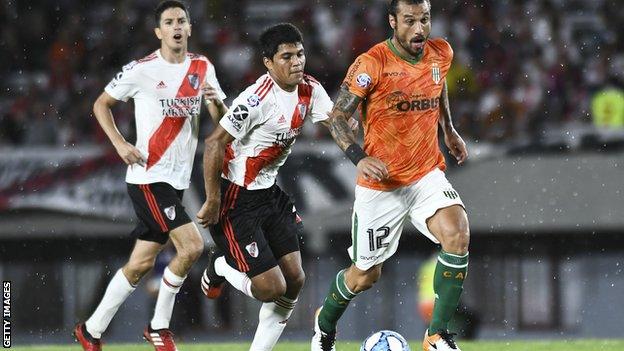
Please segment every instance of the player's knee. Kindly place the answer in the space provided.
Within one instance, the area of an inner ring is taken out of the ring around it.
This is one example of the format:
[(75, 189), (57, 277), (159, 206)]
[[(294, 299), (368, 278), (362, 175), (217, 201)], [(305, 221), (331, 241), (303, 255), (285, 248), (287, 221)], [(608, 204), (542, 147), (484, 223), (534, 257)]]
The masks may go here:
[(197, 261), (202, 254), (204, 250), (204, 243), (201, 241), (194, 243), (190, 246), (189, 253), (188, 255), (190, 260), (194, 261), (193, 262)]
[(470, 239), (470, 235), (469, 230), (467, 226), (453, 226), (446, 229), (443, 235), (443, 239), (442, 244), (444, 250), (449, 253), (454, 254), (463, 255), (467, 253)]
[(124, 272), (126, 276), (133, 285), (137, 284), (139, 280), (153, 268), (155, 260), (153, 259), (146, 259), (142, 260), (137, 260), (129, 261), (124, 267)]
[(200, 257), (203, 252), (204, 248), (204, 244), (202, 240), (193, 240), (185, 243), (184, 247), (178, 249), (178, 254), (185, 260), (191, 262), (195, 262)]
[(286, 284), (283, 280), (282, 282), (276, 282), (254, 292), (254, 297), (263, 302), (271, 302), (280, 297), (285, 295), (287, 288)]
[(289, 277), (287, 281), (287, 289), (289, 293), (293, 294), (297, 294), (302, 290), (306, 279), (305, 274), (302, 269), (297, 275), (293, 277)]

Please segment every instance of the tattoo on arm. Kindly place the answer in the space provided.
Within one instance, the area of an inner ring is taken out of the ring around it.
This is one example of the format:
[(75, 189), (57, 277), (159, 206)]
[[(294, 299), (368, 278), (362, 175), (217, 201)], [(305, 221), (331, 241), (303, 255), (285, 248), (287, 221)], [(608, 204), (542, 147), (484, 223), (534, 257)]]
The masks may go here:
[(440, 98), (440, 109), (441, 117), (439, 121), (440, 126), (444, 129), (453, 127), (450, 110), (449, 100), (448, 95), (448, 90), (446, 80), (444, 80), (442, 92)]
[(333, 138), (340, 148), (344, 151), (352, 144), (355, 143), (356, 137), (353, 131), (348, 124), (348, 120), (356, 110), (361, 100), (361, 98), (351, 93), (345, 85), (342, 85), (338, 97), (331, 114), (329, 124), (329, 129)]

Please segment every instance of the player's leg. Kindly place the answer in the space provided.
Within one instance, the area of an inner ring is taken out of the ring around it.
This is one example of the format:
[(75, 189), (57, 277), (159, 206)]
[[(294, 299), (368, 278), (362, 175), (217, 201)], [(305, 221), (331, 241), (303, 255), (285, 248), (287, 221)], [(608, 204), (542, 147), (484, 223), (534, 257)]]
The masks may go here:
[(152, 207), (150, 185), (127, 184), (127, 189), (137, 216), (139, 220), (137, 225), (131, 234), (138, 239), (128, 261), (123, 268), (119, 269), (113, 277), (100, 303), (91, 317), (83, 324), (79, 324), (75, 329), (74, 334), (85, 350), (90, 349), (97, 350), (99, 346), (99, 339), (108, 326), (119, 307), (135, 289), (140, 280), (153, 266), (156, 257), (168, 239), (167, 235), (163, 233), (158, 211)]
[(311, 343), (312, 350), (333, 350), (337, 323), (353, 298), (359, 293), (372, 287), (379, 278), (381, 274), (382, 263), (396, 252), (402, 229), (407, 213), (407, 209), (402, 198), (402, 189), (384, 192), (356, 186), (354, 209), (352, 220), (352, 246), (347, 250), (353, 262), (352, 266), (338, 272), (332, 281), (327, 295), (320, 310), (315, 319), (315, 333)]
[(354, 264), (347, 268), (338, 272), (335, 278), (332, 282), (327, 296), (318, 317), (318, 323), (320, 330), (327, 333), (334, 332), (338, 321), (346, 310), (350, 301), (360, 293), (371, 288), (381, 276), (383, 262), (366, 269), (360, 269)]
[(286, 285), (284, 292), (275, 295), (269, 300), (265, 300), (260, 310), (258, 327), (249, 351), (272, 350), (285, 328), (295, 306), (305, 281), (305, 274), (303, 270), (298, 238), (303, 232), (303, 225), (289, 196), (277, 186), (273, 186), (270, 190), (274, 211), (265, 221), (262, 226), (265, 236), (268, 240), (271, 251), (278, 261), (280, 274), (282, 275)]
[(175, 297), (180, 290), (183, 283), (194, 262), (200, 257), (203, 250), (203, 239), (194, 223), (187, 223), (170, 231), (169, 236), (176, 250), (176, 254), (169, 264), (164, 270), (156, 303), (154, 315), (150, 324), (151, 328), (155, 330), (164, 329), (168, 329), (171, 318), (175, 300)]
[(160, 351), (176, 350), (172, 333), (168, 330), (176, 295), (179, 291), (192, 265), (199, 257), (203, 250), (203, 240), (197, 228), (191, 220), (181, 203), (182, 191), (174, 189), (171, 185), (164, 183), (152, 183), (154, 184), (137, 185), (139, 192), (130, 192), (132, 197), (133, 193), (138, 200), (132, 203), (139, 203), (139, 199), (144, 200), (147, 207), (143, 212), (147, 214), (145, 221), (150, 225), (150, 232), (141, 239), (164, 243), (171, 238), (176, 250), (176, 255), (165, 269), (163, 273), (153, 317), (143, 333), (144, 338), (154, 346), (155, 350)]
[(417, 183), (408, 188), (413, 195), (412, 209), (410, 213), (410, 218), (418, 230), (433, 241), (442, 245), (438, 256), (433, 281), (434, 291), (436, 295), (432, 317), (423, 345), (424, 350), (458, 350), (453, 340), (452, 335), (448, 333), (448, 325), (456, 310), (463, 287), (463, 283), (466, 276), (468, 263), (469, 225), (465, 209), (458, 193), (454, 190), (442, 171), (436, 169), (425, 176)]
[(113, 277), (108, 286), (103, 297), (95, 311), (85, 323), (86, 331), (93, 337), (97, 339), (101, 338), (102, 333), (106, 330), (110, 322), (120, 306), (135, 289), (141, 278), (153, 267), (156, 257), (162, 248), (163, 244), (138, 239), (130, 255), (128, 262), (120, 269), (116, 273)]
[(428, 221), (428, 227), (432, 234), (440, 241), (442, 248), (439, 255), (434, 276), (434, 290), (438, 297), (435, 303), (430, 328), (434, 331), (441, 329), (445, 331), (456, 310), (463, 287), (463, 283), (467, 272), (469, 235), (468, 220), (464, 208), (458, 205), (439, 209)]

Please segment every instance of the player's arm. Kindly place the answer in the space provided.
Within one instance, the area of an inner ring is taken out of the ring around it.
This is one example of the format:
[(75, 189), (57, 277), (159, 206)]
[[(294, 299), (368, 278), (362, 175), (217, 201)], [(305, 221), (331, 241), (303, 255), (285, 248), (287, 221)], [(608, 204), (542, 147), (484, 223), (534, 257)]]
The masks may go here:
[(96, 100), (93, 106), (93, 112), (98, 122), (115, 148), (122, 160), (129, 165), (138, 164), (144, 167), (145, 163), (145, 159), (137, 148), (133, 145), (127, 142), (116, 126), (111, 109), (118, 101), (106, 92), (103, 92)]
[(439, 123), (444, 133), (445, 144), (448, 148), (450, 153), (454, 156), (458, 163), (461, 164), (467, 159), (467, 151), (466, 144), (455, 129), (452, 121), (448, 96), (448, 92), (446, 80), (445, 79), (440, 99), (440, 113), (442, 118), (439, 119)]
[(206, 197), (205, 201), (197, 215), (200, 224), (204, 227), (218, 223), (218, 216), (220, 208), (221, 195), (220, 188), (220, 178), (226, 146), (234, 140), (234, 137), (218, 123), (216, 129), (206, 138), (203, 159), (204, 178)]
[(347, 86), (343, 83), (333, 109), (328, 120), (328, 124), (329, 130), (333, 138), (338, 145), (357, 168), (359, 173), (366, 178), (376, 180), (381, 180), (386, 178), (388, 174), (385, 164), (378, 159), (367, 155), (362, 148), (356, 141), (356, 136), (352, 128), (349, 123), (351, 117), (356, 110), (362, 99), (358, 96), (349, 91)]
[(219, 96), (219, 93), (217, 89), (206, 82), (204, 82), (201, 87), (203, 98), (209, 113), (213, 122), (217, 125), (222, 117), (224, 116), (228, 109), (224, 102), (223, 102)]

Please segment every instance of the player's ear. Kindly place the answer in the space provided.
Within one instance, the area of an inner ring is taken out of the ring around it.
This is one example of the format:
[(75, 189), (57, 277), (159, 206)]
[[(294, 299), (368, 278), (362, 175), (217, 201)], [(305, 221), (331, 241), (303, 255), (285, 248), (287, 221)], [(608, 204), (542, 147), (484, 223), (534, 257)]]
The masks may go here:
[(268, 70), (271, 70), (273, 67), (273, 61), (270, 59), (266, 57), (263, 57), (263, 63)]
[(189, 26), (188, 37), (191, 37), (192, 31), (192, 26), (190, 23)]
[(397, 21), (396, 17), (391, 14), (389, 14), (389, 23), (392, 29), (395, 30), (396, 30), (396, 21)]
[(159, 27), (158, 27), (154, 28), (154, 30), (155, 34), (159, 40), (162, 40), (163, 38), (161, 30)]

